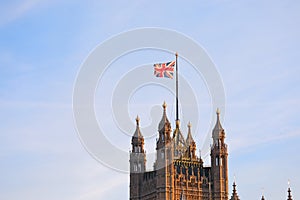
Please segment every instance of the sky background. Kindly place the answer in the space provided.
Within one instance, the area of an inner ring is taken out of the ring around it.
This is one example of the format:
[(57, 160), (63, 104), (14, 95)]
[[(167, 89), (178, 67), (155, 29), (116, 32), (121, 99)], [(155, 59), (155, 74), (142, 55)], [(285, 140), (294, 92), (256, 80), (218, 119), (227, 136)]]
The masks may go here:
[[(300, 158), (299, 154), (300, 130), (299, 120), (300, 102), (299, 69), (300, 41), (300, 1), (265, 0), (239, 1), (228, 0), (192, 1), (147, 1), (143, 0), (129, 1), (46, 1), (25, 0), (23, 1), (1, 1), (0, 6), (0, 135), (0, 198), (5, 200), (24, 199), (36, 200), (41, 199), (85, 200), (108, 199), (129, 199), (129, 175), (107, 168), (91, 157), (82, 145), (76, 131), (72, 110), (72, 98), (73, 86), (82, 63), (96, 46), (118, 33), (141, 27), (157, 27), (175, 30), (184, 34), (193, 39), (203, 47), (214, 62), (222, 78), (226, 96), (226, 111), (223, 123), (227, 136), (226, 141), (229, 146), (229, 177), (231, 186), (235, 174), (238, 192), (241, 199), (260, 199), (263, 189), (266, 199), (278, 200), (287, 198), (287, 180), (291, 179), (291, 188), (294, 199), (300, 199)], [(150, 87), (145, 90), (141, 89), (133, 95), (128, 103), (130, 117), (132, 118), (132, 134), (134, 130), (134, 118), (137, 113), (141, 115), (141, 127), (150, 121), (149, 113), (152, 105), (160, 105), (164, 99), (172, 107), (172, 94), (159, 88)], [(209, 119), (214, 112), (211, 108), (208, 92), (201, 77), (195, 77), (183, 72), (196, 92), (200, 110), (199, 138), (196, 142), (200, 148), (210, 123)], [(135, 66), (150, 63), (149, 54), (157, 56), (152, 62), (161, 61), (165, 58), (157, 52), (145, 51), (135, 55), (129, 56), (125, 62), (128, 70)], [(123, 63), (116, 62), (99, 86), (106, 88), (122, 75), (119, 70)], [(130, 137), (117, 141), (119, 132), (111, 132), (113, 143), (128, 152), (130, 146)], [(146, 144), (146, 150), (150, 152), (154, 147), (155, 137)], [(98, 90), (96, 98), (107, 93)], [(101, 106), (97, 106), (96, 112), (101, 115)], [(114, 123), (107, 122), (107, 127), (115, 127)], [(173, 113), (171, 107), (167, 113), (172, 118)], [(159, 89), (158, 95), (145, 95), (154, 94)], [(166, 59), (170, 59), (171, 55), (166, 55)]]

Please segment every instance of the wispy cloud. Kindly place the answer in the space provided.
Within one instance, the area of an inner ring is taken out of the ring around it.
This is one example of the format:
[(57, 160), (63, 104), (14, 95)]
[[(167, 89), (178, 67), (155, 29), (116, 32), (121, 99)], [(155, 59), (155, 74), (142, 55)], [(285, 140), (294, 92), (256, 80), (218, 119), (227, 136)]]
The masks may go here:
[(26, 15), (27, 14), (39, 5), (41, 4), (45, 4), (45, 1), (35, 0), (27, 0), (23, 1), (16, 1), (18, 2), (11, 1), (7, 1), (10, 3), (4, 2), (6, 3), (0, 3), (2, 4), (0, 7), (0, 27), (20, 18)]

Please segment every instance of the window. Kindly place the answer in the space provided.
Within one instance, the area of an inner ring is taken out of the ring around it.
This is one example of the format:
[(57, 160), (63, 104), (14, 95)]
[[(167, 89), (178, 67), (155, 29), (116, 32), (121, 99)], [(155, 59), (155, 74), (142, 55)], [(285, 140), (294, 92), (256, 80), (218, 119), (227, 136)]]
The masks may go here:
[(137, 164), (134, 164), (133, 167), (133, 171), (135, 171), (136, 173), (137, 169)]
[(161, 150), (161, 158), (164, 159), (164, 152), (165, 151)]

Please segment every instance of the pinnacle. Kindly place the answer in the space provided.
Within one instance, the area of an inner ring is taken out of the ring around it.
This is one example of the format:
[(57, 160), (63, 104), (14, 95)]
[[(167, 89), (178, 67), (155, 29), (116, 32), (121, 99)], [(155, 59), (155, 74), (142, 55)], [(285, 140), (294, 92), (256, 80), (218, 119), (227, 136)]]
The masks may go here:
[(140, 130), (139, 123), (140, 119), (138, 115), (137, 114), (136, 121), (136, 129), (133, 137), (140, 138), (142, 138), (143, 137), (141, 131)]
[(140, 119), (138, 115), (137, 114), (136, 120), (136, 124), (139, 125), (139, 123)]
[(223, 130), (220, 120), (220, 116), (219, 118), (220, 114), (220, 112), (219, 107), (216, 112), (217, 116), (217, 120), (215, 125), (214, 130), (219, 131)]
[(220, 114), (220, 110), (221, 109), (217, 108), (216, 113), (218, 116)]
[(166, 109), (167, 105), (165, 101), (164, 102), (162, 106), (163, 108), (163, 115), (158, 127), (159, 132), (165, 125), (165, 123), (169, 122), (168, 117), (167, 119)]
[(164, 102), (162, 106), (164, 109), (165, 110), (167, 106), (166, 102), (164, 100)]
[(191, 129), (191, 123), (189, 122), (187, 126), (188, 126), (188, 133), (186, 141), (187, 145), (193, 144), (191, 143), (194, 142), (194, 140), (192, 136)]

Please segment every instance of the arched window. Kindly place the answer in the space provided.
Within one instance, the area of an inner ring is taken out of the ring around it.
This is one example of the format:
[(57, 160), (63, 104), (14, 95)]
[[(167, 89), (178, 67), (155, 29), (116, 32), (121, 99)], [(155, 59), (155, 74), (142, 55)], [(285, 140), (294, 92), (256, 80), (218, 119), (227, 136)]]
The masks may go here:
[(161, 150), (161, 158), (164, 159), (164, 150)]
[(141, 163), (138, 163), (138, 171), (141, 172), (142, 170)]
[(219, 157), (217, 155), (216, 160), (216, 166), (219, 166)]
[(133, 169), (136, 173), (137, 169), (137, 166), (136, 162), (133, 166)]

